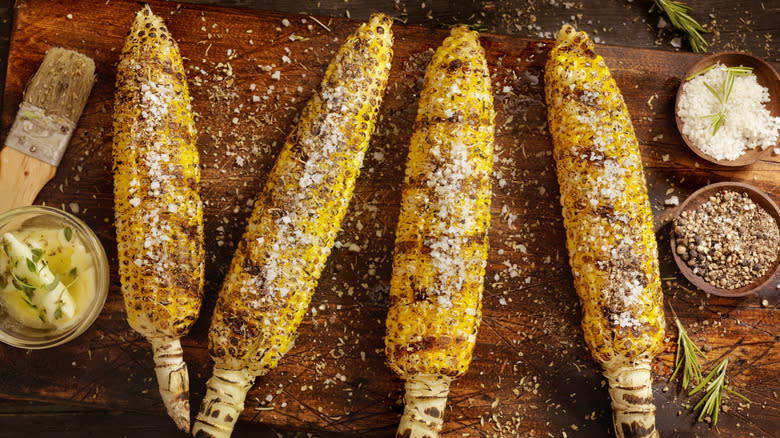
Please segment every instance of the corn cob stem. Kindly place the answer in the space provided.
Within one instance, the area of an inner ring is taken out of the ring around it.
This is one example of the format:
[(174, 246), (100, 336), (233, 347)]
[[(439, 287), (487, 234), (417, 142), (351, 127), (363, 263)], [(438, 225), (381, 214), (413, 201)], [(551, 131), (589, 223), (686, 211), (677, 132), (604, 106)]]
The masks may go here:
[(432, 374), (417, 374), (408, 377), (405, 382), (404, 411), (398, 427), (397, 437), (411, 438), (434, 437), (439, 436), (442, 429), (447, 399), (452, 378), (447, 376)]
[(221, 438), (230, 436), (237, 420), (244, 407), (244, 400), (255, 379), (253, 375), (249, 373), (247, 369), (231, 370), (214, 366), (212, 377), (206, 383), (207, 392), (204, 399), (209, 401), (201, 405), (193, 430), (193, 435), (197, 438)]
[(649, 359), (643, 359), (631, 364), (616, 365), (604, 364), (604, 376), (608, 379), (613, 415), (613, 422), (617, 438), (658, 438), (658, 433), (655, 427), (655, 413), (656, 409), (653, 403), (652, 382)]
[(189, 431), (190, 422), (189, 385), (187, 366), (183, 359), (183, 352), (179, 338), (153, 338), (149, 340), (152, 345), (156, 376), (161, 396), (169, 416), (173, 419), (180, 430)]

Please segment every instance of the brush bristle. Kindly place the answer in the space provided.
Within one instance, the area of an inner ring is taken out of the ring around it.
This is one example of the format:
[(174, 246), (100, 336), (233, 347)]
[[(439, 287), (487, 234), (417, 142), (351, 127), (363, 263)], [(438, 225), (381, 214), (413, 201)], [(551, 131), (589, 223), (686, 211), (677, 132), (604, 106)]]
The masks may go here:
[(65, 118), (75, 123), (81, 115), (95, 81), (95, 65), (92, 59), (77, 52), (61, 48), (53, 48), (48, 50), (40, 67), (28, 83), (24, 95), (24, 101), (49, 112)]

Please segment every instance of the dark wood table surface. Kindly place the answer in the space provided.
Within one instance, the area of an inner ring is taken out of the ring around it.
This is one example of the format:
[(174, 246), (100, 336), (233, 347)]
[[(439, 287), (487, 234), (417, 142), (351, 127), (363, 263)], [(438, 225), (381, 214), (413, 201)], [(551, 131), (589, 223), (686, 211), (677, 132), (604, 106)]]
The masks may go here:
[[(488, 32), (536, 38), (550, 38), (563, 22), (575, 23), (603, 43), (620, 46), (690, 51), (684, 37), (680, 48), (676, 47), (680, 35), (668, 27), (659, 29), (659, 13), (650, 11), (651, 0), (498, 0), (492, 1), (460, 0), (395, 1), (345, 0), (257, 0), (191, 0), (198, 3), (287, 12), (348, 17), (358, 20), (366, 19), (371, 12), (382, 11), (415, 25), (434, 26), (455, 23), (481, 23)], [(167, 416), (132, 412), (99, 410), (80, 407), (0, 399), (0, 437), (144, 437), (149, 438), (182, 436)], [(705, 34), (711, 52), (733, 50), (744, 51), (771, 61), (780, 62), (780, 0), (688, 0), (684, 3), (693, 7), (692, 16), (712, 32)], [(0, 2), (0, 88), (5, 82), (9, 35), (14, 14), (12, 1), (4, 0)], [(233, 436), (257, 438), (311, 436), (305, 431), (277, 431), (266, 427), (242, 424)], [(577, 436), (573, 430), (568, 436)]]

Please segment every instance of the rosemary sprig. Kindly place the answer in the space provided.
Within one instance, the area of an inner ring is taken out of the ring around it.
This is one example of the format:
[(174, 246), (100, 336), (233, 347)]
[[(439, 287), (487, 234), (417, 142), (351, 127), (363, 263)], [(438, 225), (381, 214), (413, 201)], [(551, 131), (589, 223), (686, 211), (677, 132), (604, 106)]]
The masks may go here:
[(694, 411), (702, 407), (701, 411), (697, 419), (700, 421), (708, 415), (711, 419), (713, 426), (717, 425), (718, 414), (721, 408), (721, 404), (723, 392), (725, 390), (741, 398), (747, 402), (751, 403), (749, 399), (726, 386), (725, 381), (726, 370), (728, 363), (728, 358), (724, 358), (699, 384), (690, 391), (688, 395), (693, 395), (706, 387), (705, 393), (701, 400), (693, 407)]
[[(726, 120), (724, 111), (732, 92), (736, 76), (747, 76), (753, 74), (752, 67), (741, 67), (726, 67), (726, 78), (721, 86), (720, 90), (717, 90), (711, 85), (705, 81), (704, 85), (718, 100), (721, 105), (721, 109), (719, 112), (703, 116), (703, 117), (711, 120), (710, 127), (713, 131), (712, 133), (713, 137), (724, 124)], [(718, 64), (715, 64), (693, 75), (689, 79), (697, 76), (708, 71)]]
[(686, 34), (691, 47), (694, 52), (702, 52), (706, 51), (707, 43), (699, 32), (707, 32), (701, 25), (688, 14), (693, 8), (675, 0), (653, 0), (653, 4), (651, 11), (656, 8), (663, 11), (667, 16), (672, 25)]
[(686, 81), (690, 81), (692, 79), (709, 71), (719, 65), (719, 63), (715, 63), (693, 74), (686, 78)]
[(713, 131), (713, 137), (717, 132), (725, 123), (725, 115), (722, 111), (720, 112), (711, 114), (703, 116), (705, 118), (710, 119), (710, 127)]
[(675, 375), (682, 369), (682, 383), (683, 389), (687, 389), (689, 382), (693, 379), (698, 383), (702, 380), (701, 371), (701, 367), (698, 356), (706, 359), (705, 355), (693, 342), (687, 334), (680, 321), (675, 314), (675, 321), (678, 329), (677, 350), (675, 358), (675, 368), (670, 380), (674, 379)]

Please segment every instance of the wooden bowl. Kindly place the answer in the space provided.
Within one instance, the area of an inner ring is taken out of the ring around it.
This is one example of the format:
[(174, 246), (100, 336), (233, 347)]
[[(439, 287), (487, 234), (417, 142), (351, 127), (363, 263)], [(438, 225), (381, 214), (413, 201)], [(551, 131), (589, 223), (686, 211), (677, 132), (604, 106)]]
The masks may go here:
[(691, 194), (679, 207), (672, 222), (670, 239), (673, 258), (683, 275), (694, 285), (704, 292), (725, 297), (739, 297), (751, 294), (764, 286), (773, 279), (780, 267), (780, 251), (778, 251), (774, 264), (762, 277), (758, 278), (749, 284), (737, 289), (720, 289), (707, 282), (701, 277), (693, 273), (692, 269), (681, 259), (676, 250), (677, 246), (674, 228), (674, 221), (683, 212), (697, 209), (701, 205), (709, 200), (711, 196), (718, 192), (725, 190), (748, 194), (749, 198), (773, 217), (776, 223), (780, 226), (780, 210), (773, 200), (756, 187), (745, 183), (733, 182), (721, 182), (706, 186)]
[[(780, 116), (780, 77), (770, 64), (759, 58), (741, 52), (723, 52), (703, 58), (692, 67), (685, 75), (678, 89), (675, 102), (675, 119), (678, 130), (685, 144), (698, 156), (717, 165), (737, 167), (750, 165), (771, 152), (771, 147), (763, 150), (755, 148), (746, 151), (735, 160), (718, 160), (705, 153), (694, 144), (682, 131), (682, 123), (678, 115), (680, 98), (684, 85), (689, 77), (718, 62), (728, 67), (739, 66), (752, 67), (758, 83), (769, 90), (770, 101), (765, 105), (772, 116)], [(775, 146), (780, 144), (780, 138)]]

